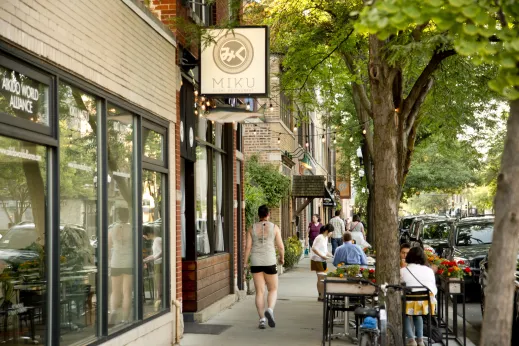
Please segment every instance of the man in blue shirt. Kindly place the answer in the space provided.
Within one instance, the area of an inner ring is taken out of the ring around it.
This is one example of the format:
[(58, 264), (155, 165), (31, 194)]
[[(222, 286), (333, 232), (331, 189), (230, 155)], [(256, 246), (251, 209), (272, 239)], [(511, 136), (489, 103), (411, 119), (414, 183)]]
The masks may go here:
[(336, 250), (334, 258), (333, 263), (335, 267), (340, 263), (347, 265), (367, 265), (367, 258), (364, 252), (361, 247), (357, 245), (352, 243), (352, 237), (350, 232), (345, 232), (343, 236), (343, 245), (339, 246)]

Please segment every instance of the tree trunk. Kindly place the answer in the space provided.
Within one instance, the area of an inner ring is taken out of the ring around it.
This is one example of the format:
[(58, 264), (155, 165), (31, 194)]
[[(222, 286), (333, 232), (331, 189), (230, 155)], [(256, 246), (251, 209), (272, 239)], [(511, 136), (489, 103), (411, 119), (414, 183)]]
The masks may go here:
[(507, 135), (505, 143), (495, 200), (495, 230), (493, 236), (493, 241), (489, 257), (488, 285), (486, 291), (485, 311), (482, 330), (481, 345), (511, 345), (514, 291), (515, 287), (513, 280), (516, 269), (516, 260), (519, 247), (519, 147), (519, 99), (511, 102), (511, 108), (507, 126)]
[(363, 157), (364, 168), (366, 180), (367, 190), (368, 188), (367, 211), (366, 210), (367, 218), (367, 241), (374, 247), (376, 242), (375, 238), (374, 225), (374, 217), (375, 215), (373, 210), (374, 206), (374, 185), (373, 168), (372, 159), (366, 140), (363, 140), (361, 148)]
[[(373, 157), (374, 171), (374, 219), (374, 229), (376, 238), (377, 266), (376, 274), (378, 283), (398, 284), (400, 280), (399, 269), (399, 247), (397, 234), (398, 224), (399, 193), (398, 174), (398, 125), (393, 102), (392, 82), (390, 76), (390, 68), (382, 56), (383, 43), (374, 36), (370, 36), (370, 57), (369, 72), (371, 85), (372, 105), (372, 110), (374, 125)], [(386, 299), (389, 320), (399, 331), (402, 325), (400, 310), (400, 299), (398, 294), (390, 291)]]
[[(46, 192), (45, 183), (43, 178), (41, 169), (45, 169), (45, 167), (41, 167), (38, 161), (23, 160), (22, 162), (24, 174), (27, 182), (27, 185), (31, 203), (31, 207), (35, 226), (38, 236), (37, 243), (44, 246), (45, 244), (45, 232), (46, 226), (45, 217), (46, 205), (45, 200)], [(32, 154), (37, 154), (35, 144), (24, 142), (23, 148)]]

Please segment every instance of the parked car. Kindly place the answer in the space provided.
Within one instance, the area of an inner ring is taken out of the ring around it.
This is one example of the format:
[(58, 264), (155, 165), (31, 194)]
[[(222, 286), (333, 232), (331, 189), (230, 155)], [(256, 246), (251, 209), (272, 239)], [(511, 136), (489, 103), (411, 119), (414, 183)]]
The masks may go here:
[(469, 265), (473, 275), (466, 277), (467, 293), (472, 288), (479, 290), (480, 262), (487, 256), (492, 240), (494, 228), (494, 217), (469, 217), (454, 222), (450, 230), (448, 240), (448, 246), (443, 253), (443, 257), (448, 259), (457, 261), (462, 260)]
[(444, 217), (436, 217), (434, 218), (429, 218), (415, 219), (410, 231), (410, 239), (411, 246), (420, 246), (423, 248), (431, 247), (437, 254), (443, 253), (443, 250), (448, 247), (448, 239), (449, 231), (455, 220)]
[(400, 235), (400, 242), (401, 244), (406, 243), (410, 243), (411, 241), (411, 234), (413, 227), (419, 219), (420, 220), (431, 218), (437, 218), (440, 216), (436, 215), (427, 214), (423, 214), (421, 215), (415, 215), (410, 218), (406, 219), (406, 223), (410, 224), (409, 225), (406, 229), (402, 229)]
[(408, 237), (408, 232), (413, 221), (418, 215), (410, 215), (400, 218), (399, 222), (399, 226), (400, 242), (403, 243), (407, 242), (409, 240)]
[[(40, 258), (37, 245), (38, 235), (34, 223), (30, 222), (22, 222), (12, 227), (4, 236), (0, 241), (0, 259), (13, 267), (13, 269), (17, 269), (21, 264), (32, 261), (38, 262)], [(76, 258), (84, 253), (93, 253), (93, 248), (87, 238), (85, 229), (78, 225), (68, 225), (60, 225), (60, 232), (73, 232), (74, 234), (67, 238), (67, 243), (62, 240), (61, 251), (62, 255), (68, 264), (73, 263), (77, 261), (81, 261), (81, 258)], [(85, 245), (91, 248), (78, 249), (78, 242), (85, 239)]]
[[(512, 330), (513, 332), (511, 345), (519, 345), (519, 317), (518, 313), (519, 305), (519, 253), (517, 259), (517, 270), (515, 274), (515, 288), (514, 303), (513, 318), (513, 326)], [(481, 289), (481, 310), (484, 315), (485, 293), (488, 282), (488, 274), (489, 270), (488, 263), (488, 254), (480, 263), (480, 274), (479, 281)]]

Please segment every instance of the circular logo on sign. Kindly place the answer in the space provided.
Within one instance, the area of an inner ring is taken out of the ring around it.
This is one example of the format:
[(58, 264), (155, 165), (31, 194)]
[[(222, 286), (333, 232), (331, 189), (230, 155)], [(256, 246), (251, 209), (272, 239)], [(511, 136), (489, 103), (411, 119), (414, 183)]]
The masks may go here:
[(189, 142), (191, 147), (193, 147), (194, 143), (194, 136), (193, 129), (194, 128), (190, 127), (189, 132)]
[(184, 125), (182, 120), (180, 123), (180, 141), (183, 142), (184, 142)]
[(213, 59), (218, 68), (227, 73), (236, 74), (242, 72), (248, 68), (252, 62), (254, 55), (254, 51), (251, 42), (244, 36), (240, 34), (230, 34), (230, 35), (220, 38), (215, 45), (213, 52)]

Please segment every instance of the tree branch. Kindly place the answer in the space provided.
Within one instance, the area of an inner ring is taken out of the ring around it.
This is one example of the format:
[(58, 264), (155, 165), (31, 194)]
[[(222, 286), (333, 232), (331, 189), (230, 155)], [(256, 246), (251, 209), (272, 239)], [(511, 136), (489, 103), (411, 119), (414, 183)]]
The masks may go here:
[(402, 109), (403, 115), (407, 125), (407, 131), (412, 126), (417, 114), (417, 112), (427, 93), (431, 88), (427, 86), (431, 83), (431, 79), (434, 73), (438, 68), (443, 60), (457, 53), (454, 49), (449, 49), (451, 50), (435, 51), (426, 67), (424, 69), (414, 84), (409, 94), (404, 100)]
[(299, 94), (301, 93), (307, 82), (310, 76), (316, 68), (330, 57), (334, 52), (338, 50), (343, 43), (346, 42), (354, 31), (353, 28), (344, 39), (332, 50), (322, 59), (316, 64), (311, 68), (304, 81), (302, 85), (299, 89)]
[[(370, 100), (367, 95), (366, 89), (364, 85), (353, 81), (352, 86), (353, 90), (357, 89), (359, 100), (364, 108), (367, 112), (370, 118), (373, 118)], [(354, 68), (353, 57), (347, 52), (341, 52), (341, 56), (342, 56), (348, 69), (353, 76), (356, 76), (356, 72)]]
[(424, 24), (418, 25), (413, 29), (412, 34), (413, 39), (418, 42), (419, 41), (421, 40), (421, 36), (423, 32), (424, 29), (428, 26), (429, 22), (429, 21), (425, 23)]

